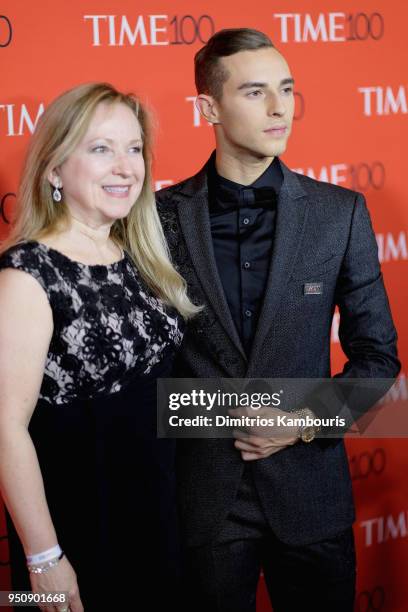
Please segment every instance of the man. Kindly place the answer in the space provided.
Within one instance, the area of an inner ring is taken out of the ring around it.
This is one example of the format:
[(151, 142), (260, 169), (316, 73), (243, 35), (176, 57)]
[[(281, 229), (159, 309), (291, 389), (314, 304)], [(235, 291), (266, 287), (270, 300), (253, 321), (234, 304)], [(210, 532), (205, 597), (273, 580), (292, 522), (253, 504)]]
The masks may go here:
[[(251, 29), (234, 29), (217, 32), (195, 56), (195, 70), (199, 109), (203, 117), (215, 126), (216, 152), (197, 175), (158, 193), (158, 208), (172, 255), (195, 301), (205, 308), (189, 325), (175, 373), (178, 377), (319, 378), (330, 377), (330, 330), (335, 303), (340, 308), (340, 340), (348, 360), (341, 377), (391, 378), (397, 376), (396, 337), (378, 263), (376, 243), (363, 195), (293, 173), (280, 160), (291, 130), (294, 108), (293, 81), (288, 65), (266, 35)], [(355, 558), (352, 525), (354, 513), (347, 459), (342, 440), (314, 440), (315, 432), (293, 429), (284, 437), (239, 436), (236, 440), (183, 440), (178, 447), (178, 472), (181, 516), (192, 610), (254, 612), (257, 583), (262, 567), (274, 612), (302, 610), (352, 612), (355, 586)]]

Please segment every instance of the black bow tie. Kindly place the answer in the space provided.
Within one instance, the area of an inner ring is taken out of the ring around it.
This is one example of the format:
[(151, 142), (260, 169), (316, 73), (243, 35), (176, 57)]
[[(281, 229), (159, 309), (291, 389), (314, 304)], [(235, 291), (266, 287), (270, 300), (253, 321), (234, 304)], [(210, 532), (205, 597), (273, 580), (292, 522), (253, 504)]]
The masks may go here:
[(249, 206), (269, 209), (274, 210), (276, 209), (277, 196), (275, 190), (270, 187), (246, 187), (239, 189), (232, 189), (224, 185), (218, 185), (216, 191), (217, 204), (224, 210), (231, 210), (238, 209), (244, 206)]

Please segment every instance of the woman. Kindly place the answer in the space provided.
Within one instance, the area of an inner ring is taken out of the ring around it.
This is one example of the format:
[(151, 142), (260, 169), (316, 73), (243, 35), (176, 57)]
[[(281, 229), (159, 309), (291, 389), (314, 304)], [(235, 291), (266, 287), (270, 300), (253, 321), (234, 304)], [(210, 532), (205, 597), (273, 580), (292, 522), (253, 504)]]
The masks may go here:
[(140, 591), (157, 586), (149, 595), (153, 609), (162, 592), (168, 600), (177, 580), (177, 547), (171, 441), (156, 439), (155, 380), (169, 374), (173, 356), (182, 339), (183, 321), (198, 310), (187, 298), (185, 284), (169, 260), (150, 185), (150, 133), (145, 111), (136, 98), (120, 93), (108, 84), (87, 84), (64, 93), (47, 108), (35, 131), (23, 173), (17, 219), (0, 259), (0, 486), (10, 517), (9, 534), (13, 589), (29, 589), (28, 575), (34, 592), (68, 591), (70, 602), (39, 606), (48, 610), (132, 609), (136, 607)]

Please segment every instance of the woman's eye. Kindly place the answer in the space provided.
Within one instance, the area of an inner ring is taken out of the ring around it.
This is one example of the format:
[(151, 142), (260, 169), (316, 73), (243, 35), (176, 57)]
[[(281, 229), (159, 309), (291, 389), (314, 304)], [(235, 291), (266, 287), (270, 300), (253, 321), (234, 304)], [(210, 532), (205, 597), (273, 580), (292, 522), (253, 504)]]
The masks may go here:
[(108, 151), (108, 147), (105, 145), (98, 145), (92, 148), (92, 152), (102, 153)]
[(130, 151), (133, 153), (141, 153), (142, 149), (142, 147), (140, 146), (133, 146), (135, 147), (131, 147)]

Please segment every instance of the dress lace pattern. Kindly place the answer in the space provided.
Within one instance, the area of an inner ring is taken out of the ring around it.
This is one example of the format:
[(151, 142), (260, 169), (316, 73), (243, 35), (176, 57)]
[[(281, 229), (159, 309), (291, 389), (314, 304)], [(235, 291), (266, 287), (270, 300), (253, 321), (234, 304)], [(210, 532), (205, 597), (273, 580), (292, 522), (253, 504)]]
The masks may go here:
[(153, 295), (143, 281), (127, 253), (121, 261), (108, 265), (87, 265), (73, 261), (58, 251), (36, 241), (28, 241), (10, 248), (0, 259), (0, 268), (14, 268), (29, 273), (38, 281), (46, 293), (53, 312), (54, 328), (46, 363), (44, 376), (39, 397), (53, 404), (65, 404), (75, 399), (87, 399), (120, 391), (136, 376), (145, 376), (153, 373), (154, 366), (163, 360), (172, 357), (182, 340), (184, 324), (178, 313)]

